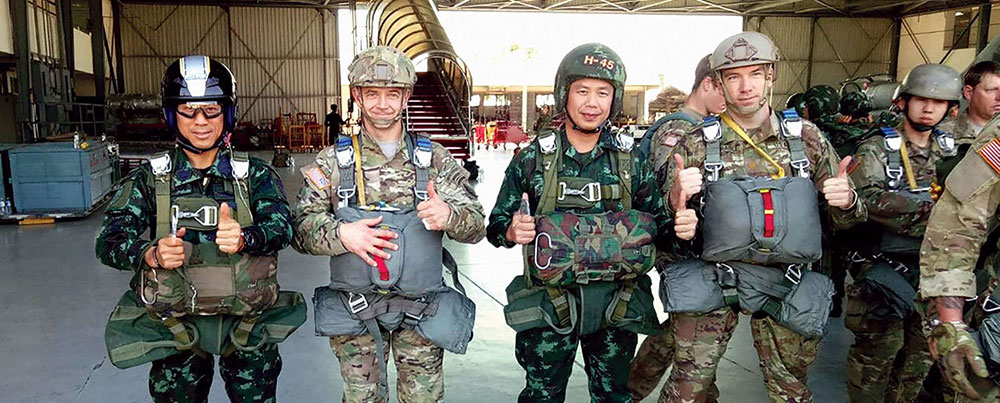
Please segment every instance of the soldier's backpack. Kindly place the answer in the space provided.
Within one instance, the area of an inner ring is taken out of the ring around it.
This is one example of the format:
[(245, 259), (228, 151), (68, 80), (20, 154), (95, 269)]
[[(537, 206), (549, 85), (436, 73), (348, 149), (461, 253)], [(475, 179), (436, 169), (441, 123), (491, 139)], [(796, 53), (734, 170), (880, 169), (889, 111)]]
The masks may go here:
[(640, 141), (638, 149), (639, 151), (639, 158), (647, 159), (651, 156), (652, 140), (657, 130), (668, 122), (676, 120), (682, 120), (694, 125), (700, 125), (702, 121), (683, 112), (678, 110), (659, 119), (652, 124), (646, 131)]

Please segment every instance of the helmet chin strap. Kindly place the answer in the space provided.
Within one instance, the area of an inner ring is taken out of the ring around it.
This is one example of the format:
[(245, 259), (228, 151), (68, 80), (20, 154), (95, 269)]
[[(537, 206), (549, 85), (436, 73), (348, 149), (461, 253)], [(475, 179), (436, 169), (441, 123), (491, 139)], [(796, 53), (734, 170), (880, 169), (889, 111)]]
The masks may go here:
[(573, 130), (578, 131), (585, 134), (593, 134), (601, 132), (604, 127), (609, 125), (610, 119), (606, 120), (600, 125), (593, 129), (584, 129), (577, 125), (577, 124), (572, 118), (568, 112), (566, 115), (567, 119), (572, 125)]
[(392, 118), (384, 119), (380, 119), (369, 116), (365, 111), (365, 109), (363, 101), (359, 100), (358, 103), (361, 109), (363, 119), (376, 128), (382, 130), (387, 129), (397, 122), (401, 120), (402, 116), (402, 109)]
[[(925, 132), (933, 130), (935, 127), (943, 121), (947, 115), (947, 110), (945, 116), (936, 123), (932, 125), (928, 125), (916, 122), (909, 117), (908, 110), (908, 105), (909, 101), (907, 98), (906, 103), (906, 109), (902, 111), (911, 128), (920, 132)], [(948, 111), (950, 111), (950, 104)]]
[(229, 133), (225, 133), (221, 134), (214, 144), (208, 148), (199, 148), (192, 143), (178, 131), (175, 136), (175, 144), (190, 152), (197, 154), (201, 154), (221, 147), (221, 146), (229, 144)]

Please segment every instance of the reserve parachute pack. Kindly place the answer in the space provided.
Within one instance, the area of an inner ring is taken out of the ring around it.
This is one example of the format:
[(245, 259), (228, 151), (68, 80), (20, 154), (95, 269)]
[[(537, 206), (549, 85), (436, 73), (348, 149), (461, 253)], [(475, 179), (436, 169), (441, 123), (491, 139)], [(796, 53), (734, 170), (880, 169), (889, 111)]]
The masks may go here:
[[(535, 214), (536, 237), (533, 243), (523, 246), (525, 273), (508, 286), (508, 306), (504, 308), (508, 324), (516, 330), (547, 324), (559, 333), (566, 334), (574, 330), (591, 329), (590, 323), (580, 326), (572, 297), (562, 287), (574, 284), (608, 283), (615, 295), (609, 295), (609, 302), (598, 302), (608, 306), (607, 324), (618, 325), (635, 319), (627, 319), (636, 279), (641, 279), (653, 266), (655, 255), (653, 240), (657, 232), (654, 215), (631, 209), (632, 192), (631, 183), (634, 167), (631, 151), (635, 140), (627, 132), (611, 132), (618, 149), (611, 153), (611, 168), (618, 179), (618, 183), (604, 184), (589, 178), (559, 176), (564, 147), (558, 133), (548, 132), (538, 136), (539, 153), (536, 159), (536, 170), (543, 173), (543, 188)], [(558, 210), (591, 208), (605, 202), (620, 200), (625, 210), (591, 214), (566, 213)], [(515, 300), (539, 295), (543, 289), (553, 309), (553, 318), (543, 321), (540, 311), (529, 302)]]
[[(256, 315), (271, 307), (277, 299), (279, 287), (277, 281), (277, 254), (257, 256), (220, 252), (216, 243), (206, 242), (195, 244), (185, 242), (186, 262), (182, 267), (172, 270), (150, 268), (144, 271), (135, 288), (139, 298), (153, 314), (162, 318), (189, 315), (211, 315), (222, 314), (242, 316)], [(161, 153), (150, 159), (156, 196), (156, 239), (175, 235), (178, 228), (200, 231), (211, 231), (218, 227), (219, 202), (203, 196), (183, 196), (172, 199), (172, 162), (169, 153)], [(235, 219), (244, 227), (254, 225), (249, 196), (249, 158), (244, 152), (232, 152), (230, 161), (233, 178), (224, 182), (225, 190), (235, 196)]]
[[(381, 330), (412, 329), (439, 347), (458, 354), (464, 354), (471, 339), (475, 316), (475, 304), (467, 296), (459, 280), (457, 262), (443, 246), (443, 231), (429, 231), (417, 216), (416, 204), (430, 199), (427, 189), (432, 161), (432, 143), (428, 136), (403, 133), (410, 160), (415, 169), (414, 207), (401, 207), (368, 202), (364, 194), (364, 179), (361, 173), (360, 136), (340, 136), (336, 146), (336, 154), (341, 181), (335, 190), (340, 202), (334, 215), (345, 223), (382, 216), (382, 221), (376, 228), (391, 231), (398, 236), (391, 241), (400, 246), (397, 251), (388, 250), (391, 259), (375, 258), (377, 264), (373, 268), (352, 252), (330, 257), (331, 284), (316, 288), (314, 296), (316, 334), (320, 336), (358, 335), (371, 334), (375, 340), (377, 358), (385, 354)], [(380, 365), (379, 395), (388, 398), (387, 372), (384, 365)], [(443, 266), (451, 271), (456, 290), (444, 284)]]
[[(810, 177), (810, 163), (806, 155), (801, 133), (803, 123), (792, 108), (783, 112), (779, 120), (781, 131), (789, 148), (794, 176), (784, 176), (782, 171), (774, 178), (752, 178), (722, 179), (719, 174), (724, 166), (721, 157), (722, 129), (717, 117), (705, 117), (703, 127), (707, 155), (704, 164), (706, 180), (702, 209), (704, 245), (701, 258), (713, 262), (737, 261), (759, 265), (812, 263), (822, 256), (821, 240), (822, 236), (816, 188)], [(757, 148), (735, 123), (726, 123)]]

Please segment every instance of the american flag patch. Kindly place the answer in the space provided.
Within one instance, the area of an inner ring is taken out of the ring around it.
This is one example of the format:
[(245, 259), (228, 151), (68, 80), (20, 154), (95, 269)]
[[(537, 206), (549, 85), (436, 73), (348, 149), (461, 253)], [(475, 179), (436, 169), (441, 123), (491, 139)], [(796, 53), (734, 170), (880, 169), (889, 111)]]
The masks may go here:
[(329, 187), (330, 185), (328, 178), (326, 176), (318, 166), (314, 166), (314, 167), (306, 169), (303, 172), (308, 180), (311, 186), (315, 189), (320, 191), (325, 189)]
[(979, 149), (978, 153), (996, 172), (1000, 173), (1000, 139), (995, 138), (984, 146)]

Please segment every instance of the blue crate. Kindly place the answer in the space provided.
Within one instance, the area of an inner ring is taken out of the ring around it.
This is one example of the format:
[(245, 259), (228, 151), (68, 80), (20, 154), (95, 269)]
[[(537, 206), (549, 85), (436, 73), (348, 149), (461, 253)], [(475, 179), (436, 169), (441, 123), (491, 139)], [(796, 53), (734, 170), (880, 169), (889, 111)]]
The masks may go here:
[(10, 150), (11, 179), (16, 213), (23, 214), (83, 213), (89, 211), (106, 196), (116, 183), (114, 166), (117, 160), (108, 149), (108, 144), (100, 141), (92, 141), (87, 149), (74, 149), (72, 142), (33, 144)]

